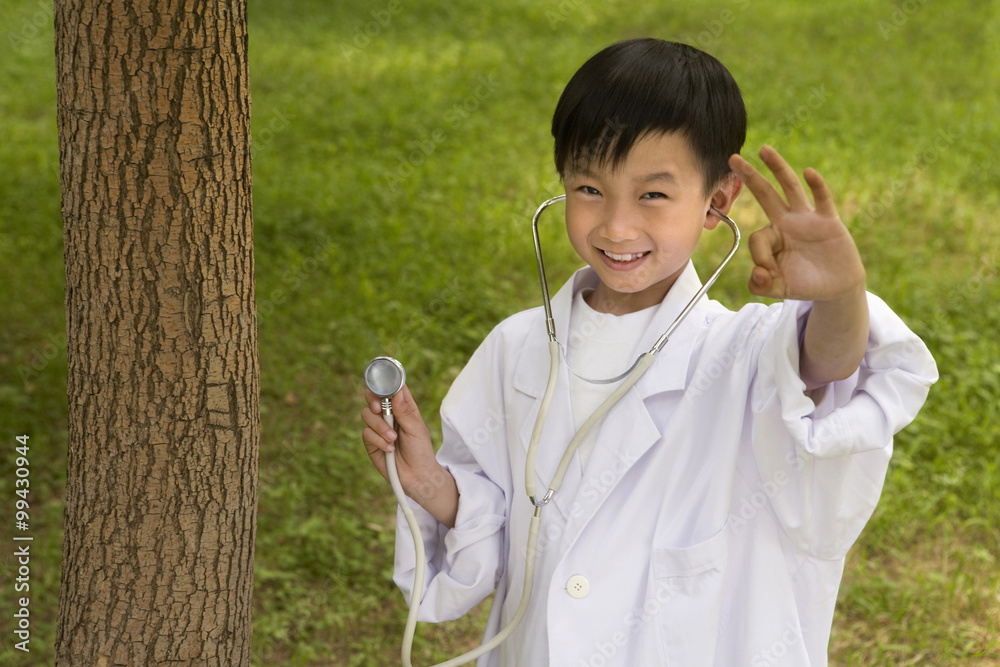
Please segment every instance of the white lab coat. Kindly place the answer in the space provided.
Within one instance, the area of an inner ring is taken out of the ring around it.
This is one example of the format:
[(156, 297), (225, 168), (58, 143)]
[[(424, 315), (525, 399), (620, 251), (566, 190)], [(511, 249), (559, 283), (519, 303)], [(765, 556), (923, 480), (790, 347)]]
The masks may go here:
[[(871, 330), (865, 361), (852, 377), (826, 387), (815, 405), (798, 376), (799, 338), (810, 303), (749, 304), (736, 313), (704, 298), (667, 343), (649, 370), (605, 418), (586, 469), (575, 454), (561, 489), (544, 509), (533, 597), (524, 621), (502, 646), (479, 660), (479, 666), (578, 667), (668, 665), (826, 666), (827, 646), (845, 555), (872, 513), (880, 495), (895, 433), (914, 419), (938, 373), (928, 349), (879, 298), (869, 295)], [(543, 311), (539, 308), (517, 314), (498, 325), (471, 358), (442, 403), (443, 443), (437, 457), (454, 475), (461, 495), (455, 527), (448, 530), (412, 501), (423, 531), (428, 567), (420, 621), (457, 619), (496, 589), (485, 637), (491, 637), (511, 618), (520, 600), (531, 506), (524, 489), (526, 451), (547, 379), (549, 360)], [(540, 444), (535, 477), (541, 495), (547, 488), (574, 428), (564, 364)], [(659, 307), (634, 353), (646, 352), (699, 288), (699, 279), (690, 263)], [(573, 293), (596, 284), (596, 273), (584, 267), (553, 297), (553, 312), (559, 339), (565, 341)], [(397, 523), (395, 580), (409, 600), (415, 560), (411, 534), (401, 516)]]

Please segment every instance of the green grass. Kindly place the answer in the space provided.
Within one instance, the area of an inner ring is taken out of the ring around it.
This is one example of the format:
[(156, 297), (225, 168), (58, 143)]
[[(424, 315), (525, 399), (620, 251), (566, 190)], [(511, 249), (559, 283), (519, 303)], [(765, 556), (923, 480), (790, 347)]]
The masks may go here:
[[(688, 41), (716, 55), (732, 70), (747, 99), (751, 127), (746, 155), (770, 142), (799, 169), (812, 164), (826, 177), (865, 257), (870, 284), (931, 347), (942, 375), (916, 422), (898, 436), (882, 502), (847, 562), (831, 643), (832, 664), (1000, 664), (1000, 405), (1000, 280), (1000, 235), (992, 218), (1000, 202), (1000, 103), (994, 89), (1000, 77), (1000, 1), (778, 3), (710, 2), (641, 3), (541, 0), (405, 2), (361, 49), (348, 48), (386, 3), (259, 0), (250, 6), (250, 65), (253, 100), (255, 237), (260, 335), (262, 440), (254, 628), (254, 662), (264, 665), (392, 665), (406, 610), (392, 583), (394, 501), (360, 447), (358, 374), (370, 357), (387, 352), (401, 359), (425, 415), (437, 429), (436, 410), (451, 381), (486, 333), (506, 315), (539, 302), (527, 221), (536, 204), (559, 189), (551, 165), (550, 115), (566, 79), (596, 49), (621, 38), (649, 35)], [(31, 434), (35, 557), (32, 561), (32, 651), (28, 662), (5, 641), (0, 664), (50, 664), (58, 592), (66, 434), (63, 280), (51, 19), (42, 4), (5, 0), (0, 12), (0, 133), (0, 443)], [(485, 605), (470, 617), (443, 627), (422, 626), (415, 653), (421, 664), (451, 656), (478, 642)], [(544, 228), (550, 282), (558, 286), (578, 264), (557, 223)], [(743, 249), (713, 292), (733, 308), (745, 302), (750, 255)], [(757, 205), (745, 194), (732, 214), (747, 233), (765, 223)], [(4, 548), (0, 612), (8, 619), (14, 561)], [(0, 456), (0, 493), (11, 499), (13, 456)], [(727, 241), (708, 236), (697, 258), (707, 267)]]

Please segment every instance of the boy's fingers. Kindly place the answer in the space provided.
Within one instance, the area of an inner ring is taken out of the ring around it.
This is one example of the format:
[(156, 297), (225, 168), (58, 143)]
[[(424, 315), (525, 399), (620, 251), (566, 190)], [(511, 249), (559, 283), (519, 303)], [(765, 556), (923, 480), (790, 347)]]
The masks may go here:
[(749, 235), (748, 244), (754, 264), (763, 267), (769, 271), (777, 270), (777, 266), (774, 254), (781, 251), (781, 239), (780, 235), (773, 225), (769, 225)]
[(748, 243), (752, 258), (755, 264), (748, 282), (748, 288), (754, 295), (781, 298), (774, 293), (779, 288), (776, 279), (778, 267), (774, 254), (781, 251), (781, 236), (773, 225), (768, 226), (751, 234)]
[(837, 215), (836, 209), (831, 192), (823, 179), (817, 171), (811, 167), (804, 170), (804, 177), (812, 192), (816, 211), (824, 215), (835, 216)]
[(729, 164), (760, 204), (768, 218), (773, 220), (777, 218), (781, 212), (787, 210), (786, 204), (768, 180), (748, 162), (739, 155), (730, 156)]
[(397, 420), (403, 428), (409, 431), (424, 423), (418, 407), (410, 392), (408, 387), (404, 385), (400, 392), (393, 398), (393, 411)]
[(761, 266), (755, 266), (748, 281), (748, 288), (751, 293), (755, 295), (769, 298), (780, 299), (786, 298), (786, 289), (783, 280), (779, 274), (774, 274)]
[(362, 440), (369, 454), (373, 454), (376, 450), (380, 450), (384, 452), (388, 452), (394, 450), (394, 445), (386, 440), (370, 427), (364, 429), (362, 435)]
[(788, 203), (788, 207), (792, 209), (809, 208), (810, 204), (804, 189), (797, 175), (784, 159), (774, 148), (764, 145), (758, 154), (774, 175), (781, 186)]
[(389, 426), (380, 413), (369, 409), (362, 410), (362, 420), (372, 431), (388, 442), (396, 440), (396, 434)]
[(381, 419), (381, 398), (377, 396), (369, 390), (365, 390), (365, 399), (367, 403), (367, 408)]
[(761, 266), (755, 266), (752, 271), (750, 279), (748, 282), (748, 288), (751, 293), (760, 296), (768, 296), (772, 286), (772, 280), (769, 272)]

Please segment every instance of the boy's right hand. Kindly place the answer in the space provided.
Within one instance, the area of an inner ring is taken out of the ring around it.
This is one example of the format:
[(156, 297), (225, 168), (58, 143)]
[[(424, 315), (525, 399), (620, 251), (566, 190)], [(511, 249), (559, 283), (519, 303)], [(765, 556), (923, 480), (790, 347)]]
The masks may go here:
[(360, 415), (366, 426), (361, 436), (367, 452), (376, 469), (388, 481), (386, 453), (394, 450), (397, 470), (401, 484), (407, 496), (413, 498), (445, 525), (453, 526), (457, 507), (458, 495), (453, 476), (436, 460), (430, 433), (408, 388), (404, 386), (392, 399), (392, 407), (395, 423), (395, 430), (391, 428), (382, 417), (380, 399), (369, 391), (365, 391), (366, 406)]

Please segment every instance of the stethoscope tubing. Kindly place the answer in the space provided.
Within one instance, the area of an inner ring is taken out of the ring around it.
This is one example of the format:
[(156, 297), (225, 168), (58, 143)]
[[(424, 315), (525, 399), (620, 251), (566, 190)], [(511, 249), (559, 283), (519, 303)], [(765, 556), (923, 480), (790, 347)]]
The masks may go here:
[[(393, 491), (413, 538), (415, 549), (415, 576), (401, 648), (401, 660), (403, 667), (413, 667), (411, 660), (413, 642), (426, 573), (426, 558), (422, 534), (414, 514), (400, 482), (394, 452), (387, 452), (386, 457), (387, 471)], [(499, 633), (479, 647), (460, 656), (435, 665), (432, 667), (458, 667), (469, 663), (496, 648), (510, 636), (523, 619), (533, 592), (534, 569), (536, 561), (537, 543), (541, 519), (539, 505), (535, 511), (530, 521), (526, 553), (525, 577), (520, 604), (511, 620)], [(390, 427), (395, 427), (390, 407), (386, 409), (386, 400), (383, 400), (382, 414)]]
[[(478, 648), (432, 667), (456, 667), (467, 664), (497, 647), (511, 635), (524, 618), (533, 590), (534, 571), (537, 559), (537, 539), (540, 529), (542, 509), (560, 488), (573, 455), (587, 435), (638, 381), (649, 368), (672, 334), (712, 285), (738, 248), (741, 237), (737, 226), (733, 220), (713, 207), (709, 210), (730, 227), (734, 235), (734, 243), (726, 256), (650, 350), (640, 356), (629, 370), (620, 377), (593, 382), (606, 383), (624, 380), (583, 424), (568, 443), (545, 496), (538, 500), (535, 467), (541, 436), (558, 381), (561, 355), (557, 337), (537, 226), (541, 213), (550, 206), (566, 200), (564, 194), (546, 200), (537, 209), (532, 219), (532, 231), (541, 286), (549, 344), (550, 362), (549, 376), (532, 432), (525, 463), (525, 490), (535, 509), (530, 521), (525, 558), (525, 576), (519, 605), (510, 621), (492, 638)], [(413, 667), (411, 661), (412, 644), (426, 575), (425, 549), (419, 525), (399, 480), (394, 451), (386, 454), (387, 471), (392, 488), (414, 540), (416, 564), (414, 581), (401, 651), (402, 667)], [(382, 415), (391, 427), (395, 426), (390, 399), (382, 399)]]

